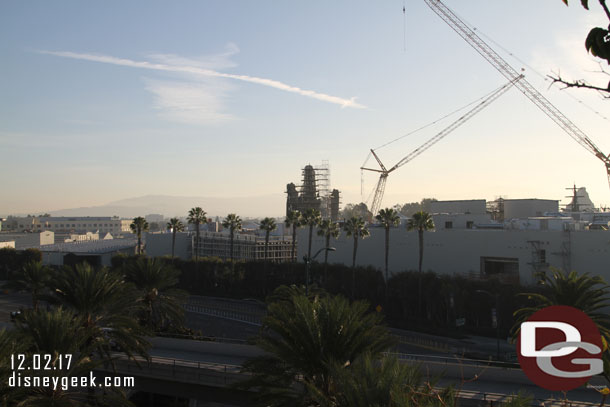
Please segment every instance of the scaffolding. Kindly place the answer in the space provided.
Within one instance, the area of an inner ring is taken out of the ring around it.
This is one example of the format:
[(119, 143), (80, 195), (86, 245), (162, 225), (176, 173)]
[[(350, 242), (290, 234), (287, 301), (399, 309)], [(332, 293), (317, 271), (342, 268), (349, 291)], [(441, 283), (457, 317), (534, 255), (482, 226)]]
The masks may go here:
[(324, 160), (321, 165), (315, 167), (309, 164), (302, 168), (302, 173), (301, 184), (297, 186), (293, 183), (287, 184), (287, 194), (286, 213), (293, 211), (298, 211), (302, 213), (309, 209), (315, 209), (320, 211), (323, 218), (329, 218), (332, 220), (337, 220), (339, 211), (340, 199), (340, 192), (336, 188), (331, 191), (330, 182), (330, 169), (328, 161)]

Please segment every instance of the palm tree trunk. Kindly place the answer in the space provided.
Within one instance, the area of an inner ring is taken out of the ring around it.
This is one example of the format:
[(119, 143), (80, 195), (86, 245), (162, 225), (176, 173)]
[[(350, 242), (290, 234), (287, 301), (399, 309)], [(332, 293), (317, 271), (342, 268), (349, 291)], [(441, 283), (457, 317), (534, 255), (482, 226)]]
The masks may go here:
[(422, 316), (422, 278), (421, 274), (422, 274), (423, 250), (423, 245), (424, 233), (423, 229), (418, 229), (419, 245), (419, 254), (418, 277), (418, 314), (421, 319)]
[(308, 260), (311, 261), (311, 251), (312, 241), (313, 225), (310, 225), (309, 228), (309, 235), (308, 252)]
[(358, 238), (356, 234), (354, 237), (353, 257), (352, 268), (352, 299), (355, 299), (355, 271), (356, 257), (358, 242)]
[(199, 224), (198, 222), (195, 224), (196, 228), (196, 233), (195, 252), (195, 259), (198, 260), (198, 251), (200, 235)]
[(172, 259), (175, 255), (175, 242), (176, 234), (176, 230), (174, 227), (174, 230), (172, 232)]
[(386, 309), (388, 305), (388, 292), (387, 287), (389, 275), (388, 265), (389, 253), (389, 238), (390, 230), (389, 226), (386, 226), (385, 231), (385, 274), (384, 287), (385, 305)]
[(270, 231), (266, 231), (265, 242), (264, 255), (264, 259), (266, 263), (268, 258), (268, 253), (269, 235)]
[(233, 257), (234, 239), (234, 231), (232, 227), (230, 230), (230, 257), (231, 261), (233, 261)]
[(292, 229), (292, 239), (291, 256), (291, 260), (292, 262), (296, 261), (295, 253), (296, 249), (296, 231), (297, 227), (296, 224), (293, 224)]
[(326, 283), (328, 275), (328, 255), (330, 244), (330, 235), (327, 235), (326, 238), (326, 243), (325, 248), (326, 248), (325, 252), (324, 265), (324, 282)]
[(141, 244), (141, 230), (138, 229), (137, 235), (138, 237), (138, 254), (140, 255), (142, 251)]

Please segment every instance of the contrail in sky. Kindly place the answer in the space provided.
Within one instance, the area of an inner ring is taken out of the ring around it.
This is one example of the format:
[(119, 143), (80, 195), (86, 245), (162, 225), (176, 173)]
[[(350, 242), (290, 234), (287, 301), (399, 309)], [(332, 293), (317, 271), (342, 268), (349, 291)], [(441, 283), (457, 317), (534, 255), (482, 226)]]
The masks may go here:
[(132, 60), (103, 55), (98, 55), (65, 51), (39, 51), (40, 53), (62, 57), (110, 64), (144, 69), (192, 74), (233, 79), (257, 84), (274, 88), (288, 92), (295, 93), (323, 101), (339, 105), (343, 107), (360, 108), (366, 108), (365, 106), (356, 102), (355, 98), (347, 99), (339, 97), (304, 89), (286, 84), (275, 80), (245, 75), (229, 74), (194, 66), (176, 65), (171, 65)]

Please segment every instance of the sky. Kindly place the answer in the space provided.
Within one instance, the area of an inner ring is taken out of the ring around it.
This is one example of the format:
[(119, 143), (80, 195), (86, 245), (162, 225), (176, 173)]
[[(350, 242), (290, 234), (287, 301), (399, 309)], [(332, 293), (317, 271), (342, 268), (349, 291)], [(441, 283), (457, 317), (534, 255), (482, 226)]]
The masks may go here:
[[(284, 213), (286, 183), (300, 181), (302, 166), (329, 161), (332, 187), (341, 190), (343, 204), (367, 200), (376, 182), (376, 173), (360, 174), (369, 150), (405, 135), (471, 103), (506, 83), (505, 79), (427, 7), (423, 0), (281, 2), (277, 1), (104, 1), (4, 1), (0, 5), (0, 215), (101, 205), (118, 200), (146, 195), (238, 197), (270, 196), (268, 216), (280, 216)], [(585, 186), (595, 204), (610, 206), (610, 191), (603, 163), (574, 141), (514, 88), (434, 146), (389, 176), (382, 207), (429, 198), (446, 199), (538, 198), (564, 200), (571, 185)], [(499, 53), (606, 153), (610, 153), (610, 102), (591, 90), (564, 90), (545, 79), (546, 75), (559, 73), (567, 79), (583, 79), (606, 86), (608, 75), (597, 72), (605, 66), (586, 53), (583, 42), (590, 28), (609, 24), (597, 1), (586, 11), (574, 0), (567, 8), (561, 0), (443, 1), (471, 26)], [(375, 151), (388, 168), (458, 118), (459, 113)]]

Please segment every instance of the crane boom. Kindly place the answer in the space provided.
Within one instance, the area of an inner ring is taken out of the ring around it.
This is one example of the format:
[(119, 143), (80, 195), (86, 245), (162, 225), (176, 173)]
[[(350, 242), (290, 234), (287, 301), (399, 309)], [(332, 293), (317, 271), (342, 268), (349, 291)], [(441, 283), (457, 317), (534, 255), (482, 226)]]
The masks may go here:
[[(505, 77), (510, 80), (518, 76), (518, 72), (513, 68), (486, 43), (466, 24), (450, 9), (439, 0), (423, 0), (426, 4), (484, 58), (493, 66)], [(610, 186), (610, 156), (606, 156), (588, 137), (585, 133), (581, 130), (539, 92), (528, 82), (524, 79), (517, 82), (515, 86), (539, 108), (571, 137), (605, 164), (609, 184)]]
[(403, 158), (395, 165), (388, 170), (372, 148), (371, 153), (378, 163), (381, 169), (374, 169), (363, 167), (360, 169), (370, 171), (379, 172), (380, 176), (377, 184), (371, 206), (371, 213), (376, 214), (380, 208), (388, 176), (391, 172), (404, 165), (428, 149), (471, 118), (508, 90), (514, 85), (523, 79), (523, 75), (518, 75), (507, 83), (490, 94), (478, 104), (469, 111), (442, 130), (437, 134)]
[(483, 100), (472, 109), (452, 123), (447, 127), (403, 158), (386, 172), (391, 172), (407, 163), (431, 147), (454, 130), (460, 126), (503, 94), (513, 85), (514, 85), (524, 78), (524, 76), (517, 74), (517, 76)]

